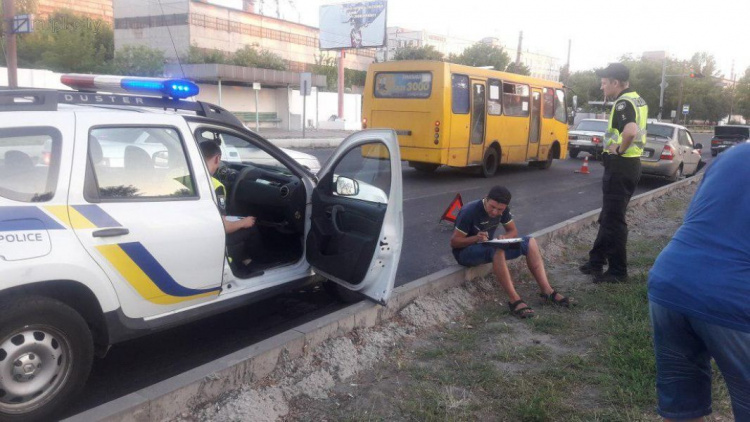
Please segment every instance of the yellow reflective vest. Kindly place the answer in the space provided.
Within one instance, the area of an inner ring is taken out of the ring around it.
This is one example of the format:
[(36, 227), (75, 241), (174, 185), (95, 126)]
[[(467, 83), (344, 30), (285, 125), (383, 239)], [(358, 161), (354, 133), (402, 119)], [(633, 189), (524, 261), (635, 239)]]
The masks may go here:
[(622, 144), (622, 134), (616, 129), (612, 127), (617, 101), (626, 100), (632, 104), (636, 112), (636, 123), (639, 129), (633, 141), (630, 146), (625, 152), (621, 154), (624, 157), (640, 157), (646, 142), (648, 107), (645, 101), (634, 90), (620, 95), (613, 106), (610, 114), (608, 128), (605, 134), (605, 141), (604, 152), (606, 153), (609, 146), (613, 144)]

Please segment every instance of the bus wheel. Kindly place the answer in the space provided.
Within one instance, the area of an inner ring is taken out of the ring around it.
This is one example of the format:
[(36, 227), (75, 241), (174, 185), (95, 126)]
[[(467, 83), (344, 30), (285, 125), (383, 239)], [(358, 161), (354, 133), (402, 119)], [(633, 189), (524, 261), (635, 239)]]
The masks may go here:
[(552, 165), (554, 157), (554, 152), (552, 148), (550, 148), (548, 152), (547, 160), (543, 161), (537, 161), (529, 163), (532, 166), (537, 168), (541, 170), (549, 169)]
[(418, 162), (409, 162), (409, 165), (416, 170), (420, 172), (429, 173), (431, 173), (437, 170), (440, 166), (439, 164), (428, 163)]
[(488, 148), (485, 153), (485, 154), (481, 168), (481, 176), (487, 178), (492, 176), (496, 173), (498, 166), (498, 154), (496, 148)]

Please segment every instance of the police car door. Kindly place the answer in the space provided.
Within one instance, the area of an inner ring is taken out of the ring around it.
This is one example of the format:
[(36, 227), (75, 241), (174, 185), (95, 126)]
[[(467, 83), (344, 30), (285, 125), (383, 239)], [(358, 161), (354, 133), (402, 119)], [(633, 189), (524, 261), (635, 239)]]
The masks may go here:
[(187, 125), (182, 117), (162, 114), (131, 113), (126, 119), (121, 112), (107, 113), (77, 113), (75, 154), (68, 209), (69, 219), (81, 242), (113, 281), (125, 315), (132, 318), (150, 317), (209, 301), (219, 295), (224, 263), (224, 232), (222, 222), (213, 199), (206, 171)]
[(319, 182), (312, 194), (311, 226), (306, 239), (306, 256), (308, 261), (318, 273), (348, 289), (358, 292), (380, 303), (385, 303), (389, 297), (393, 288), (403, 240), (402, 183), (400, 152), (396, 133), (391, 130), (368, 130), (355, 133), (344, 140), (318, 174)]

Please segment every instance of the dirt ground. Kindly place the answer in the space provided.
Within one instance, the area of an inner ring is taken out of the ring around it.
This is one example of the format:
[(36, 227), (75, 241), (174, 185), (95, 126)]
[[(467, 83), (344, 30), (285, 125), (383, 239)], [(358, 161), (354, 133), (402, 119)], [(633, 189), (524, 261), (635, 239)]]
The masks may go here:
[[(549, 278), (553, 287), (576, 300), (577, 306), (569, 310), (540, 304), (535, 283), (521, 258), (512, 263), (511, 272), (521, 294), (538, 314), (533, 320), (518, 320), (509, 314), (505, 298), (491, 275), (445, 292), (416, 300), (386, 325), (352, 332), (349, 336), (330, 340), (305, 356), (282, 364), (265, 380), (228, 395), (225, 399), (179, 417), (180, 421), (396, 421), (463, 420), (470, 421), (621, 420), (656, 420), (653, 367), (647, 311), (644, 316), (646, 273), (661, 249), (665, 246), (679, 225), (696, 186), (691, 185), (628, 213), (631, 282), (617, 285), (596, 285), (576, 270), (597, 235), (595, 225), (550, 245), (543, 251)], [(726, 392), (716, 387), (713, 420), (731, 420)]]

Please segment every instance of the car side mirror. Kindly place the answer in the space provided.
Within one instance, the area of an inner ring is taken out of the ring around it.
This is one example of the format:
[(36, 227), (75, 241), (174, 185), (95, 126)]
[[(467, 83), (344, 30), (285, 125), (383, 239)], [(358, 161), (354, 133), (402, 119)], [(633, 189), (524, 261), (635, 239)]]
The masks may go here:
[(701, 150), (703, 149), (703, 145), (701, 143), (697, 143), (694, 145), (694, 149)]
[(168, 151), (160, 151), (153, 153), (152, 158), (153, 164), (155, 168), (160, 168), (164, 169), (169, 168), (169, 155)]
[(340, 196), (355, 196), (359, 194), (359, 184), (356, 180), (346, 177), (342, 176), (338, 176), (336, 183), (336, 194)]

